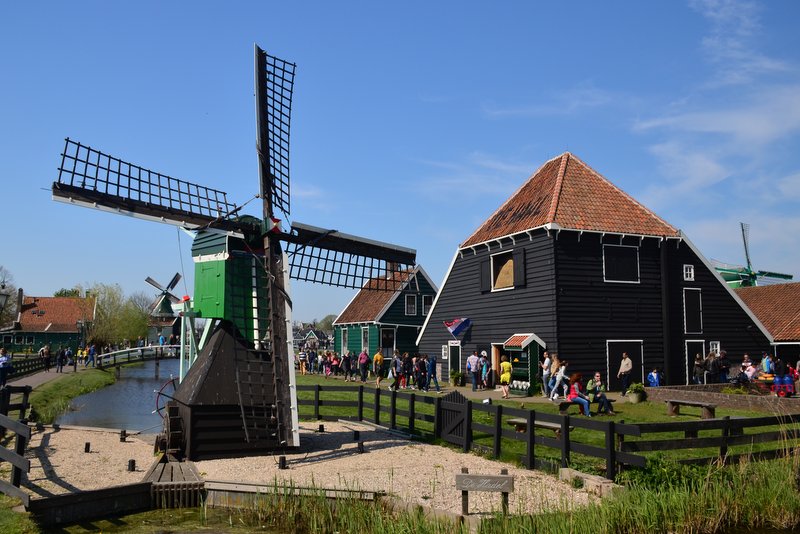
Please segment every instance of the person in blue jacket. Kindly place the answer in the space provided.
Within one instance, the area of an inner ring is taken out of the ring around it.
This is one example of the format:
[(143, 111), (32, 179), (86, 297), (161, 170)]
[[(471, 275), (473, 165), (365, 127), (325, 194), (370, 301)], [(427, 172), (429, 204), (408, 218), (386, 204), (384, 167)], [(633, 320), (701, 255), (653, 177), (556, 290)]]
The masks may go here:
[(661, 386), (663, 381), (661, 373), (658, 370), (658, 368), (654, 368), (651, 373), (650, 372), (647, 376), (648, 387), (657, 387)]

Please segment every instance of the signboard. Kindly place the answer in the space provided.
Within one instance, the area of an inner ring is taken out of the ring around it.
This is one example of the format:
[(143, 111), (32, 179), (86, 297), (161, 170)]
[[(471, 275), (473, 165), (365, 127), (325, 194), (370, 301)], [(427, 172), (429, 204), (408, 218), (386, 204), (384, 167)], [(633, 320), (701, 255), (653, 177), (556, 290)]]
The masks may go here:
[(481, 491), (509, 493), (513, 491), (513, 481), (514, 477), (510, 475), (484, 475), (456, 474), (456, 489), (464, 491)]

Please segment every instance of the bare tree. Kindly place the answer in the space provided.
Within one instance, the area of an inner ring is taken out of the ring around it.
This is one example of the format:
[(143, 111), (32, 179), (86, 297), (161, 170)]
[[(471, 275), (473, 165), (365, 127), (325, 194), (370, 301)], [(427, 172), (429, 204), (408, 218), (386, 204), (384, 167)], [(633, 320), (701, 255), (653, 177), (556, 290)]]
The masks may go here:
[(17, 306), (16, 297), (17, 289), (14, 284), (13, 276), (9, 270), (0, 264), (0, 290), (7, 294), (8, 298), (6, 303), (0, 310), (0, 327), (8, 325), (16, 318), (17, 312)]

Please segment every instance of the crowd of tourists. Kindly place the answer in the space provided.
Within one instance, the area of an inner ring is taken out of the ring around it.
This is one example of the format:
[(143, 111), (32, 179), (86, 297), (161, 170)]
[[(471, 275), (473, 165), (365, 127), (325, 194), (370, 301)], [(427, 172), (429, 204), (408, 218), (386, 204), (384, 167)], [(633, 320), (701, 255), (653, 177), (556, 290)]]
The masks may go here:
[[(602, 375), (599, 371), (595, 372), (592, 377), (584, 383), (582, 373), (568, 374), (569, 361), (560, 359), (556, 353), (551, 356), (545, 351), (544, 360), (541, 364), (542, 374), (542, 392), (544, 397), (556, 402), (568, 401), (579, 405), (586, 416), (591, 418), (590, 405), (594, 403), (598, 404), (597, 414), (615, 415), (611, 403), (606, 395), (608, 386), (603, 382)], [(624, 354), (623, 361), (618, 378), (627, 368), (624, 361), (628, 354)]]
[(406, 389), (428, 391), (433, 386), (437, 392), (441, 392), (437, 374), (437, 361), (434, 355), (401, 353), (395, 349), (391, 358), (386, 358), (380, 348), (372, 357), (364, 349), (357, 355), (352, 350), (343, 355), (334, 351), (319, 351), (312, 349), (308, 351), (301, 351), (296, 357), (297, 366), (301, 375), (316, 374), (326, 377), (342, 377), (346, 381), (366, 383), (368, 379), (375, 380), (376, 387), (380, 388), (383, 380), (387, 378), (393, 382), (387, 387), (391, 390)]

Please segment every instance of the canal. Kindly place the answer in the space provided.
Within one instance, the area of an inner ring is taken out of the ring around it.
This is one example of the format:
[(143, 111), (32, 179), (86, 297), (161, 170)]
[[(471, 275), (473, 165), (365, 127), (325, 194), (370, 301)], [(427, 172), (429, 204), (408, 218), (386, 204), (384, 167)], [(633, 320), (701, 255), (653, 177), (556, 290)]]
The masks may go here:
[[(155, 434), (161, 432), (161, 416), (152, 413), (155, 409), (156, 395), (153, 390), (158, 390), (172, 377), (178, 375), (179, 359), (166, 359), (159, 362), (158, 377), (156, 377), (156, 361), (148, 361), (138, 365), (120, 368), (120, 375), (113, 385), (75, 398), (71, 401), (69, 411), (57, 418), (56, 423), (64, 425), (70, 425), (120, 429), (125, 429), (130, 432), (141, 431), (146, 434)], [(164, 391), (172, 392), (170, 387)]]

